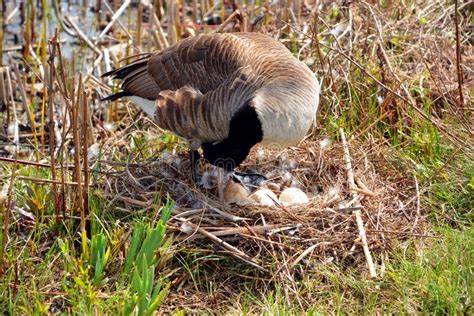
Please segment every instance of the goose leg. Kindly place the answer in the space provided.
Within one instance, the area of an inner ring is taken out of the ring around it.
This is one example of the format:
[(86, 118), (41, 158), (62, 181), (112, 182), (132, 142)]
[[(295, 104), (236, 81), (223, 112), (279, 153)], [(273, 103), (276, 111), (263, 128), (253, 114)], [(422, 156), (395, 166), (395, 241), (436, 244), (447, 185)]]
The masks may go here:
[(219, 200), (222, 201), (224, 201), (224, 193), (227, 177), (228, 172), (223, 169), (219, 168), (216, 169), (218, 170), (217, 177), (217, 183)]
[(198, 175), (198, 170), (197, 170), (200, 158), (201, 158), (201, 156), (197, 150), (190, 150), (189, 152), (191, 165), (192, 179), (195, 183), (198, 183), (199, 180)]

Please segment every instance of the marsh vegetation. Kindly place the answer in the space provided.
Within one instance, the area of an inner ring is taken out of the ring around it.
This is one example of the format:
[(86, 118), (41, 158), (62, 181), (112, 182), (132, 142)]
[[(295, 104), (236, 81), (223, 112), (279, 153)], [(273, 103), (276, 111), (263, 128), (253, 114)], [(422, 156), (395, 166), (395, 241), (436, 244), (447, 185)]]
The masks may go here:
[[(131, 314), (206, 312), (238, 314), (363, 313), (473, 314), (474, 226), (474, 149), (473, 93), (474, 73), (472, 31), (473, 1), (273, 1), (81, 1), (11, 1), (1, 3), (0, 64), (0, 311), (6, 314), (29, 313)], [(117, 100), (109, 104), (99, 100), (119, 88), (116, 83), (100, 75), (150, 52), (164, 49), (184, 38), (202, 33), (239, 31), (260, 32), (278, 39), (300, 60), (304, 61), (322, 82), (321, 100), (315, 126), (304, 142), (292, 148), (255, 148), (241, 170), (257, 170), (273, 180), (272, 190), (278, 193), (288, 187), (299, 187), (309, 195), (309, 204), (289, 206), (228, 205), (219, 200), (214, 183), (200, 187), (191, 181), (185, 141), (161, 129), (133, 104)]]

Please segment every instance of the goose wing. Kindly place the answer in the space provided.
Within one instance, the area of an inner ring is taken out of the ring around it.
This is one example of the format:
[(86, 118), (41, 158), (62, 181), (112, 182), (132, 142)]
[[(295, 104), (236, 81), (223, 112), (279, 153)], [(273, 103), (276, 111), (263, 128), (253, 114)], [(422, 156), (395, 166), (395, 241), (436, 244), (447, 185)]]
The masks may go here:
[[(233, 34), (211, 34), (187, 38), (162, 51), (140, 59), (133, 63), (102, 75), (123, 80), (121, 87), (124, 93), (152, 100), (157, 99), (161, 91), (168, 90), (174, 91), (187, 85), (204, 93), (218, 88), (227, 77), (246, 64), (246, 58), (244, 52), (245, 48), (241, 39)], [(113, 95), (106, 100), (114, 100)]]
[(156, 100), (157, 109), (155, 119), (160, 127), (170, 130), (183, 137), (205, 141), (216, 141), (227, 137), (230, 121), (236, 109), (250, 99), (250, 95), (256, 88), (257, 76), (253, 74), (247, 60), (248, 52), (248, 47), (245, 40), (233, 34), (213, 34), (197, 36), (185, 39), (162, 51), (103, 75), (123, 80), (121, 88), (124, 90), (105, 99), (110, 100), (125, 96), (136, 96), (150, 100)]
[(173, 131), (178, 135), (190, 139), (195, 139), (205, 142), (211, 142), (221, 140), (227, 138), (231, 119), (240, 107), (249, 102), (258, 83), (253, 77), (250, 67), (243, 67), (238, 69), (224, 80), (218, 87), (203, 94), (197, 89), (189, 85), (186, 85), (176, 90), (167, 90), (160, 92), (160, 95), (156, 102), (157, 108), (155, 119), (158, 125), (163, 128)]

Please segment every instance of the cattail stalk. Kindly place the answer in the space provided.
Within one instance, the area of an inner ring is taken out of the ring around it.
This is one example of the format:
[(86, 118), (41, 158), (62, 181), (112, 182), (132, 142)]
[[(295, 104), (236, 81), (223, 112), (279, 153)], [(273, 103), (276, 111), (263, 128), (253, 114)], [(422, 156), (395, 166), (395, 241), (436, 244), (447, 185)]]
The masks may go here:
[[(51, 177), (53, 181), (56, 181), (56, 170), (55, 147), (56, 149), (55, 140), (55, 128), (54, 105), (54, 85), (55, 71), (54, 62), (56, 55), (56, 51), (57, 29), (55, 36), (50, 40), (51, 52), (48, 63), (49, 65), (48, 88), (48, 105), (49, 127), (49, 144), (51, 171)], [(52, 189), (54, 204), (54, 209), (56, 218), (56, 222), (59, 222), (60, 214), (60, 208), (58, 196), (56, 183), (52, 183)]]

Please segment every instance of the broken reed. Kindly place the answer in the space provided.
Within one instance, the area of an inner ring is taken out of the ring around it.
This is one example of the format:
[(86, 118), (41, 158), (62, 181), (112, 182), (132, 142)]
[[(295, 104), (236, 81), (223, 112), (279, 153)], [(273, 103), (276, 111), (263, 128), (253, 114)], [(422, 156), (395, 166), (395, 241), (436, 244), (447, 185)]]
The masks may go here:
[[(49, 156), (49, 167), (51, 180), (44, 182), (38, 172), (33, 169), (33, 177), (22, 177), (26, 180), (48, 185), (51, 191), (53, 209), (57, 224), (68, 213), (72, 215), (76, 212), (80, 213), (81, 223), (81, 233), (85, 236), (88, 205), (89, 175), (87, 153), (91, 141), (90, 135), (90, 114), (88, 110), (88, 94), (81, 76), (76, 80), (76, 65), (73, 58), (70, 67), (65, 67), (65, 62), (62, 57), (58, 32), (49, 40), (48, 51), (49, 58), (47, 63), (39, 66), (42, 62), (36, 58), (31, 59), (33, 65), (26, 64), (32, 74), (30, 78), (21, 75), (17, 68), (16, 62), (12, 59), (12, 64), (18, 85), (22, 104), (31, 104), (31, 110), (34, 111), (39, 109), (41, 113), (41, 149), (36, 141), (36, 126), (32, 115), (33, 143), (34, 155), (38, 167), (45, 167), (37, 163)], [(8, 226), (12, 202), (8, 199), (3, 214), (3, 233), (7, 235), (2, 237), (3, 243), (8, 239)], [(43, 84), (42, 90), (43, 94), (39, 105), (34, 101), (38, 99), (36, 95), (37, 91), (33, 85), (37, 80)], [(17, 169), (23, 168), (26, 164), (14, 161), (12, 168), (11, 182), (15, 177)], [(72, 143), (74, 147), (72, 175), (67, 166), (71, 159), (69, 152)], [(24, 93), (26, 84), (30, 86), (31, 94)], [(25, 112), (30, 114), (30, 106), (27, 106)], [(45, 68), (41, 71), (36, 71), (40, 66)], [(63, 117), (58, 117), (58, 113), (63, 113)], [(48, 141), (48, 146), (44, 145)]]
[[(0, 11), (1, 9), (0, 16), (0, 69), (3, 65), (3, 44), (4, 34), (4, 30), (6, 27), (6, 20), (5, 22), (6, 16), (6, 1), (2, 1)], [(1, 98), (2, 96), (0, 92), (0, 94), (0, 101), (1, 103)]]
[[(75, 49), (73, 51), (69, 66), (65, 68), (66, 62), (61, 55), (61, 46), (58, 33), (50, 41), (55, 56), (57, 51), (57, 66), (52, 62), (53, 67), (51, 71), (53, 93), (56, 88), (61, 96), (57, 98), (49, 97), (52, 101), (50, 109), (50, 127), (49, 132), (51, 148), (50, 146), (51, 171), (55, 172), (56, 161), (59, 160), (61, 190), (53, 193), (55, 197), (55, 211), (57, 218), (62, 214), (79, 212), (81, 220), (80, 224), (82, 237), (85, 237), (88, 206), (89, 175), (87, 155), (90, 140), (88, 136), (89, 130), (89, 108), (87, 94), (81, 73), (76, 79)], [(62, 128), (60, 133), (55, 133), (59, 125), (53, 112), (55, 99), (61, 100), (62, 111), (56, 111), (64, 114), (60, 119)], [(68, 190), (66, 183), (68, 179), (68, 168), (69, 156), (68, 151), (73, 145), (72, 169), (72, 190)], [(55, 134), (60, 136), (60, 140), (54, 141)], [(66, 202), (71, 201), (69, 207)], [(54, 180), (57, 175), (51, 176)], [(57, 189), (53, 185), (53, 190)]]
[[(57, 29), (55, 36), (50, 40), (50, 44), (49, 46), (51, 50), (49, 59), (48, 63), (49, 73), (47, 83), (48, 108), (49, 124), (49, 147), (50, 159), (51, 177), (53, 181), (56, 181), (56, 175), (55, 142), (55, 127), (54, 104), (54, 85), (53, 81), (55, 77), (55, 69), (54, 65), (56, 54), (56, 50), (57, 46), (56, 43), (57, 33)], [(54, 209), (56, 216), (56, 221), (59, 222), (60, 207), (56, 183), (52, 184), (53, 201)]]

